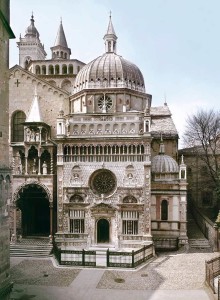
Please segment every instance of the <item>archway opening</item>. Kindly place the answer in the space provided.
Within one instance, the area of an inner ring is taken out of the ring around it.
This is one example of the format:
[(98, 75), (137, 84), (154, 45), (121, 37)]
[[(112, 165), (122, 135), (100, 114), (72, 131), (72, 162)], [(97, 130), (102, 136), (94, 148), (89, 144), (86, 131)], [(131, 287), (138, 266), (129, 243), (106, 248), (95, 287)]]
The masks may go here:
[(19, 195), (20, 197), (17, 202), (17, 206), (21, 212), (21, 232), (23, 237), (32, 236), (49, 236), (50, 232), (50, 215), (49, 200), (45, 190), (41, 187), (35, 184), (32, 184), (25, 187), (20, 191)]
[(109, 243), (109, 222), (105, 219), (100, 219), (97, 223), (97, 243)]

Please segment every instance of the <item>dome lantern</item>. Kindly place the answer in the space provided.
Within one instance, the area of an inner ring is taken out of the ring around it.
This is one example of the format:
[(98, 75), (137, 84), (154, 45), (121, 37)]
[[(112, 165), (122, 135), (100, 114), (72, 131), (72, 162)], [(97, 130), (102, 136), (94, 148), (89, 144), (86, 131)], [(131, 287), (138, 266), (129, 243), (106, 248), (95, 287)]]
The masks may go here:
[(108, 53), (116, 53), (116, 49), (117, 37), (115, 33), (115, 31), (112, 22), (111, 18), (111, 14), (110, 12), (109, 21), (107, 32), (104, 37), (105, 43), (105, 52)]
[(27, 27), (25, 37), (35, 37), (39, 38), (39, 33), (34, 24), (35, 20), (34, 22), (34, 18), (33, 13), (32, 13), (30, 21), (31, 21), (31, 24)]

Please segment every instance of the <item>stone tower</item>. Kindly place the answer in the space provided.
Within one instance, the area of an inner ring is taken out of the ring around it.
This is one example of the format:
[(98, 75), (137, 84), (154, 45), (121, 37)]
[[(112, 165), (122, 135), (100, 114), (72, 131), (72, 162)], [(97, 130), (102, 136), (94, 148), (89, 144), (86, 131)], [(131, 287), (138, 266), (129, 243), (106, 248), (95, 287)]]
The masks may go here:
[(19, 65), (23, 67), (23, 68), (27, 68), (28, 65), (30, 61), (37, 60), (43, 60), (45, 59), (47, 54), (46, 53), (44, 49), (44, 45), (41, 42), (39, 38), (39, 33), (34, 24), (34, 18), (33, 13), (30, 20), (31, 24), (27, 27), (24, 38), (23, 39), (20, 35), (20, 40), (17, 44), (19, 49)]

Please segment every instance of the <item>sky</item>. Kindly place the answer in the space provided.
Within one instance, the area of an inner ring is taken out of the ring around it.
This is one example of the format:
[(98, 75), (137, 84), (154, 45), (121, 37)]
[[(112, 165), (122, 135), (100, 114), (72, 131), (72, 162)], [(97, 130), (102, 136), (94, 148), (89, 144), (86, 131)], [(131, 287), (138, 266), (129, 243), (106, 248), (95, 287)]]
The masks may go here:
[(152, 94), (152, 106), (162, 106), (166, 101), (171, 111), (172, 116), (180, 137), (180, 146), (183, 146), (182, 139), (187, 118), (201, 108), (219, 110), (220, 106), (220, 1), (216, 0), (111, 0), (15, 0), (11, 0), (11, 27), (17, 39), (10, 41), (10, 68), (19, 62), (18, 49), (16, 43), (19, 39), (20, 34), (24, 36), (26, 28), (30, 23), (30, 18), (33, 11), (36, 27), (40, 35), (40, 40), (44, 44), (48, 59), (52, 58), (50, 49), (54, 44), (61, 18), (68, 45), (72, 52), (71, 58), (77, 59), (87, 63), (104, 53), (104, 44), (103, 37), (107, 29), (110, 10), (115, 31), (118, 37), (117, 46), (117, 53), (138, 66), (144, 76), (146, 93)]

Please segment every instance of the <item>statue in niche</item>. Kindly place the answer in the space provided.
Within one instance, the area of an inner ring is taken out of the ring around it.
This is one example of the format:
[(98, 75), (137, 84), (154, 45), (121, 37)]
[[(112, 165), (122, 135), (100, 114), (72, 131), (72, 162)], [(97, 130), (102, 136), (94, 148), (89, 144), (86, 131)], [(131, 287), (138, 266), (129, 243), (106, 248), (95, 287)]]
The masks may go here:
[(16, 167), (15, 172), (17, 174), (22, 174), (23, 168), (20, 155), (19, 152), (18, 152), (16, 156), (17, 160), (16, 158), (15, 169)]
[(47, 175), (47, 165), (45, 161), (44, 162), (42, 166), (43, 170), (43, 175)]
[(69, 199), (68, 192), (66, 190), (64, 197), (64, 201), (65, 203), (69, 203)]
[(81, 180), (80, 176), (81, 172), (81, 170), (79, 166), (75, 166), (75, 168), (74, 166), (71, 172), (72, 173), (71, 176), (70, 183), (72, 184), (76, 183), (78, 184)]
[(36, 142), (39, 142), (40, 138), (40, 136), (39, 132), (36, 132), (35, 136), (36, 140)]
[(35, 141), (35, 133), (33, 129), (32, 128), (30, 136), (30, 140), (31, 142)]
[(28, 127), (26, 130), (26, 141), (29, 142), (30, 141), (31, 133), (30, 129)]
[(129, 178), (127, 179), (132, 179), (133, 178), (133, 174), (132, 173), (128, 173), (127, 177)]
[(36, 166), (36, 160), (34, 157), (33, 164), (32, 174), (36, 174), (37, 173)]

